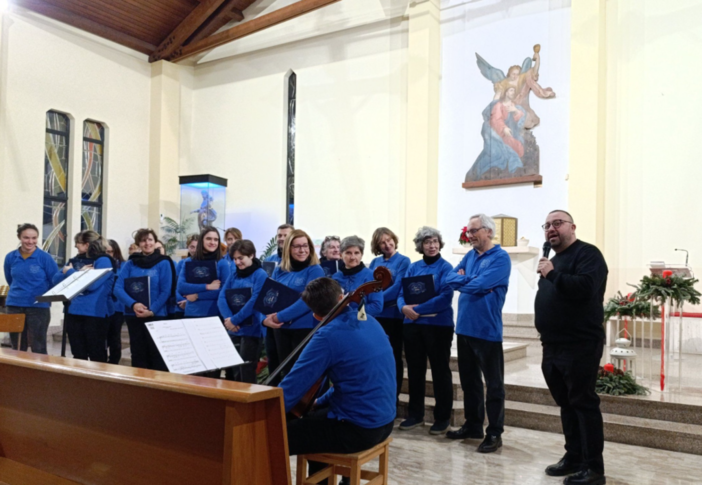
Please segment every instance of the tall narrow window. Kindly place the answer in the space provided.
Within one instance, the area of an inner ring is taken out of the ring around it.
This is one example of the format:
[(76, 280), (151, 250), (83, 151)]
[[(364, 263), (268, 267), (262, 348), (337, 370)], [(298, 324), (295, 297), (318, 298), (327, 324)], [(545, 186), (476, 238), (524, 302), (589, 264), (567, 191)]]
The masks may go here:
[(92, 121), (85, 121), (83, 131), (82, 187), (81, 192), (81, 230), (92, 230), (102, 234), (103, 196), (102, 192), (103, 182), (104, 148), (105, 129), (101, 123)]
[(292, 71), (288, 78), (288, 104), (287, 147), (287, 177), (286, 192), (287, 214), (287, 224), (294, 224), (294, 210), (295, 202), (294, 198), (295, 192), (295, 160), (296, 104), (296, 74)]
[(68, 197), (67, 193), (70, 121), (67, 115), (54, 111), (49, 111), (46, 115), (45, 158), (43, 223), (43, 249), (53, 257), (59, 266), (64, 266), (66, 255), (66, 213)]

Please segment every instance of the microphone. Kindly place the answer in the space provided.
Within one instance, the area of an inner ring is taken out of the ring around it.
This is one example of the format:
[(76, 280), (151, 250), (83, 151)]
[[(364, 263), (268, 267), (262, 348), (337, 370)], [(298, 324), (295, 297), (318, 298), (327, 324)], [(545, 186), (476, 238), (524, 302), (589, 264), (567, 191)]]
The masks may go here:
[(548, 259), (551, 248), (551, 244), (549, 241), (545, 241), (543, 245), (543, 257)]

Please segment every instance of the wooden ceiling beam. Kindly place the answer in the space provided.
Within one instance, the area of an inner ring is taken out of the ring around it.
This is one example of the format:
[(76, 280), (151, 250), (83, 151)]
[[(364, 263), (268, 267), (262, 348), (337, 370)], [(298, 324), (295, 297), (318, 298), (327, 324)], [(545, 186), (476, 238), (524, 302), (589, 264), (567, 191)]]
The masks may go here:
[(207, 21), (210, 17), (226, 0), (202, 0), (184, 20), (165, 38), (154, 52), (149, 56), (149, 61), (153, 62), (164, 59), (169, 59), (174, 52), (183, 46), (183, 45), (200, 26)]
[(251, 20), (209, 37), (185, 46), (175, 51), (169, 60), (174, 61), (178, 61), (186, 58), (212, 49), (232, 41), (252, 34), (334, 3), (341, 0), (300, 0), (295, 3)]
[(244, 19), (244, 15), (242, 11), (235, 7), (239, 2), (241, 0), (226, 0), (215, 13), (202, 24), (196, 31), (192, 37), (188, 40), (187, 44), (192, 44), (210, 36), (226, 25), (230, 21), (235, 20), (239, 22)]
[(115, 42), (146, 54), (149, 54), (155, 50), (156, 46), (132, 36), (112, 28), (108, 27), (64, 9), (50, 4), (44, 0), (14, 0), (14, 4), (28, 9), (37, 13), (80, 29)]

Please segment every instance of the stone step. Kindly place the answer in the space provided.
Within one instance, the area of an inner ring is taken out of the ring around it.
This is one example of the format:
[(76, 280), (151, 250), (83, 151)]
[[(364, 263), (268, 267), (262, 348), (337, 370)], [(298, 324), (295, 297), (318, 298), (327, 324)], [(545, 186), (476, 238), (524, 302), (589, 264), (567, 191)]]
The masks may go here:
[[(691, 405), (642, 399), (635, 396), (618, 396), (600, 395), (600, 408), (602, 412), (610, 415), (629, 416), (645, 419), (702, 426), (702, 407)], [(505, 384), (506, 400), (516, 402), (552, 406), (557, 406), (548, 389), (510, 384)]]
[[(607, 441), (698, 455), (702, 455), (702, 425), (675, 422), (603, 412), (604, 432)], [(505, 425), (561, 434), (562, 430), (559, 408), (555, 406), (511, 401), (505, 402)], [(454, 400), (450, 420), (451, 426), (458, 427), (464, 423), (463, 402)], [(425, 397), (425, 421), (431, 424), (434, 420), (433, 413), (435, 405), (435, 398)], [(409, 398), (408, 394), (400, 394), (398, 412), (399, 419), (407, 417)]]
[(503, 313), (503, 325), (530, 327), (535, 327), (534, 320), (534, 314), (515, 314)]
[(507, 336), (503, 336), (510, 341), (509, 342), (517, 344), (523, 344), (530, 348), (536, 348), (541, 349), (541, 344), (540, 339), (536, 338), (523, 338), (511, 336)]
[[(508, 362), (527, 357), (527, 347), (530, 345), (526, 342), (519, 342), (507, 341), (503, 343), (504, 362)], [(450, 362), (450, 367), (453, 372), (458, 372), (458, 362), (457, 349), (452, 347)], [(427, 367), (430, 368), (429, 362), (427, 362)], [(405, 368), (407, 367), (406, 361), (404, 362)]]
[[(462, 402), (464, 395), (460, 385), (460, 380), (459, 373), (456, 371), (452, 373), (452, 380), (453, 400)], [(434, 398), (434, 392), (432, 375), (430, 370), (427, 370), (425, 388), (425, 396)], [(409, 385), (408, 381), (407, 370), (405, 370), (401, 390), (402, 393), (409, 394)]]
[[(702, 455), (702, 426), (686, 423), (679, 423), (615, 414), (603, 413), (605, 441), (621, 443), (658, 449)], [(508, 401), (505, 404), (505, 425), (543, 431), (558, 433), (562, 432), (559, 407), (554, 406)]]
[[(463, 423), (465, 419), (463, 411), (464, 407), (462, 401), (454, 401), (450, 419), (451, 426), (460, 427)], [(434, 423), (434, 418), (433, 413), (435, 405), (435, 399), (431, 397), (425, 397), (425, 413), (424, 420), (428, 423)], [(407, 394), (400, 394), (397, 413), (397, 418), (406, 418), (408, 409), (409, 397)]]
[(535, 327), (531, 326), (526, 326), (514, 325), (503, 324), (503, 334), (504, 338), (510, 340), (513, 338), (521, 338), (537, 340), (539, 339), (539, 334)]

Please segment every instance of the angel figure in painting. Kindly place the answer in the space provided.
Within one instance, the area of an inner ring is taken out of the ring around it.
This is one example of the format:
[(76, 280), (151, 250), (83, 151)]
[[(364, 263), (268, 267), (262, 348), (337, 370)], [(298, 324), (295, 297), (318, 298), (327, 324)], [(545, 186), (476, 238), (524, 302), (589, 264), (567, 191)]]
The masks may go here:
[(535, 45), (533, 58), (526, 58), (521, 66), (511, 66), (506, 77), (502, 70), (493, 67), (476, 53), (478, 67), (482, 75), (494, 84), (494, 99), (483, 111), (483, 127), (481, 132), (484, 142), (484, 148), (467, 174), (464, 187), (485, 185), (471, 183), (499, 179), (510, 179), (509, 183), (519, 182), (521, 177), (526, 177), (528, 182), (541, 182), (539, 171), (539, 149), (531, 130), (539, 124), (540, 120), (529, 104), (529, 95), (532, 91), (540, 98), (545, 99), (556, 97), (552, 88), (542, 88), (538, 83), (540, 60), (540, 45)]

